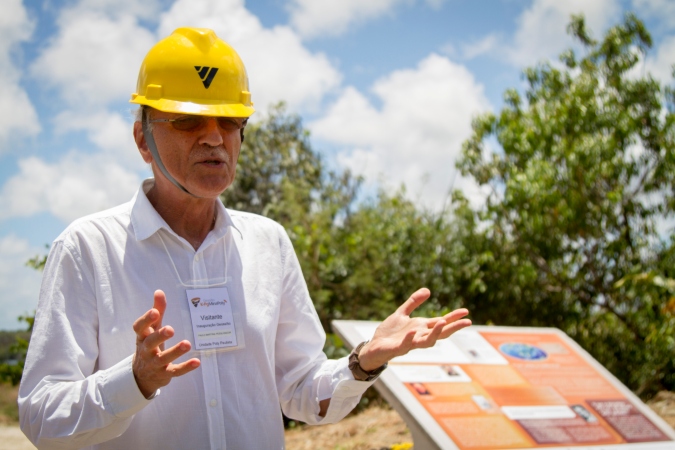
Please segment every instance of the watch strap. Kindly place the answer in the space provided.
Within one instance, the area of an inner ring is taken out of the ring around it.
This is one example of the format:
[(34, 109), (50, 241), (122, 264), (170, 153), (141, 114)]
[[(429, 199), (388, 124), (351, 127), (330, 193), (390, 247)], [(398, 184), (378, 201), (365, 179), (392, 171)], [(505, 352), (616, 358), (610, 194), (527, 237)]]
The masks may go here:
[(363, 381), (372, 381), (378, 378), (381, 373), (386, 369), (388, 365), (387, 363), (371, 371), (366, 371), (360, 366), (359, 357), (360, 351), (368, 341), (364, 341), (359, 344), (351, 353), (349, 356), (349, 361), (348, 366), (356, 380)]

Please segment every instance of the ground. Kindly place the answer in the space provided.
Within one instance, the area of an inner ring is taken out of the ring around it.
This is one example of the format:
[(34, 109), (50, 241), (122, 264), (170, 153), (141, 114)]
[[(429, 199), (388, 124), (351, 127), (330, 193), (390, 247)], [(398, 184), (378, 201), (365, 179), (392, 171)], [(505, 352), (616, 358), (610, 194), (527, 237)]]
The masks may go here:
[(653, 410), (666, 421), (669, 425), (675, 429), (675, 392), (662, 391), (655, 397), (647, 403), (650, 407)]
[[(286, 446), (288, 450), (380, 450), (384, 449), (407, 450), (411, 448), (412, 438), (404, 422), (396, 412), (385, 407), (372, 407), (357, 415), (351, 416), (337, 424), (319, 427), (312, 427), (300, 426), (286, 432)], [(11, 450), (35, 449), (20, 432), (15, 422), (0, 411), (0, 440), (2, 447)], [(649, 406), (675, 429), (675, 392), (661, 392), (655, 398), (648, 402)], [(15, 395), (14, 389), (0, 398)]]
[(351, 416), (336, 424), (318, 427), (302, 426), (286, 431), (286, 445), (288, 450), (354, 450), (389, 449), (395, 446), (398, 450), (403, 450), (412, 447), (412, 437), (404, 422), (394, 410), (380, 407), (372, 407), (357, 415)]

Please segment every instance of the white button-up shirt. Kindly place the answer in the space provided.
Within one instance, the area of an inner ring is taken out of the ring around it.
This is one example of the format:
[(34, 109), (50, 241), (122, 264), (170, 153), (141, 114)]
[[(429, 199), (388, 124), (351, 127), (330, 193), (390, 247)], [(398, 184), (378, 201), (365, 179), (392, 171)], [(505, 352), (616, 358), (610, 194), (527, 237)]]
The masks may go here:
[[(19, 394), (21, 428), (39, 448), (158, 449), (283, 449), (284, 445), (281, 409), (287, 416), (312, 424), (337, 422), (357, 404), (369, 383), (354, 380), (344, 359), (328, 361), (322, 351), (325, 336), (310, 298), (292, 244), (282, 227), (269, 219), (252, 214), (226, 210), (219, 201), (215, 226), (196, 252), (188, 242), (173, 232), (144, 195), (154, 182), (150, 178), (129, 203), (73, 222), (54, 242), (45, 268), (35, 324)], [(239, 350), (224, 352), (190, 352), (176, 362), (199, 356), (201, 367), (176, 379), (147, 401), (136, 386), (131, 366), (136, 337), (131, 324), (153, 306), (153, 291), (163, 289), (168, 302), (163, 324), (173, 326), (176, 335), (166, 343), (167, 348), (184, 339), (194, 342), (185, 285), (194, 284), (196, 279), (200, 285), (226, 282), (233, 314), (238, 317)], [(320, 399), (332, 398), (325, 419), (318, 416)]]

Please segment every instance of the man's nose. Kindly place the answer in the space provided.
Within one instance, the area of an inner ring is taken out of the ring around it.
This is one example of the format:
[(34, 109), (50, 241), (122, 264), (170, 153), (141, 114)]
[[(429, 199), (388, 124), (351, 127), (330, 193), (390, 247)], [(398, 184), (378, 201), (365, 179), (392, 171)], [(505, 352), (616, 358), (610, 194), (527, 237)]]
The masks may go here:
[(222, 145), (224, 141), (222, 136), (221, 131), (215, 118), (211, 117), (207, 119), (207, 120), (202, 132), (199, 142), (201, 144), (205, 144), (211, 146), (217, 146)]

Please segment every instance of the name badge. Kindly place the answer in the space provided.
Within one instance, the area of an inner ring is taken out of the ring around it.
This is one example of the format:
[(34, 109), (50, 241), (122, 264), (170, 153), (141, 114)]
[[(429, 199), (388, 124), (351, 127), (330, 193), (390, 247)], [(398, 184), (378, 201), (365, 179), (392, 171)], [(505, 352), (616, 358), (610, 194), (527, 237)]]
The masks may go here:
[(228, 291), (226, 287), (217, 287), (219, 288), (186, 289), (193, 330), (196, 350), (206, 350), (238, 346), (233, 317)]

